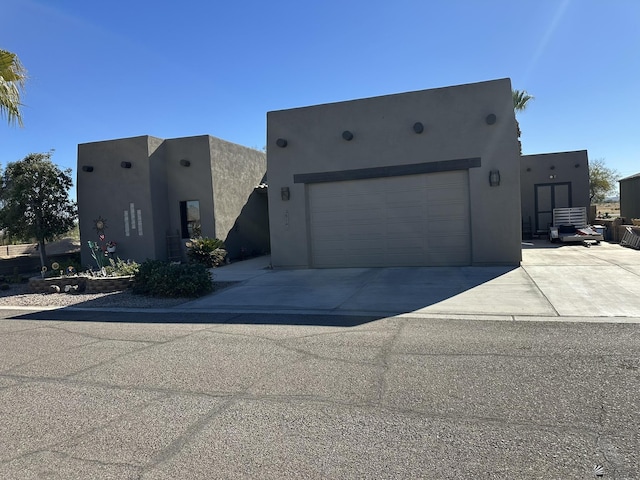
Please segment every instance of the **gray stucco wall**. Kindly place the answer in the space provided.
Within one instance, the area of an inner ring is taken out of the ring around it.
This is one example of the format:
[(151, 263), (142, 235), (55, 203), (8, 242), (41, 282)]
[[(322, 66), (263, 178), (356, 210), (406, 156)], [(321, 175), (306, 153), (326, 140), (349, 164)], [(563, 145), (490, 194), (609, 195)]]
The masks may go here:
[[(180, 201), (199, 200), (202, 235), (225, 239), (266, 171), (266, 159), (264, 153), (223, 141), (207, 135), (165, 140), (148, 136), (82, 144), (78, 148), (78, 198), (83, 265), (94, 264), (86, 240), (98, 240), (93, 221), (100, 216), (107, 220), (106, 241), (113, 240), (117, 242), (117, 255), (123, 259), (131, 258), (137, 261), (167, 258), (167, 235), (181, 235)], [(256, 250), (255, 243), (260, 242), (268, 251), (268, 242), (264, 242), (267, 229), (266, 217), (262, 222), (262, 240), (254, 241), (252, 250)], [(247, 242), (240, 233), (231, 240), (241, 244)], [(131, 162), (131, 168), (121, 168), (121, 161)], [(184, 240), (179, 239), (179, 248), (184, 256)], [(266, 208), (258, 209), (256, 215), (267, 215)], [(82, 166), (93, 166), (93, 172), (84, 172)], [(127, 235), (124, 211), (129, 218)], [(213, 175), (218, 175), (215, 193)]]
[(240, 214), (224, 239), (228, 254), (232, 260), (261, 255), (266, 254), (270, 252), (270, 244), (268, 218), (268, 202), (266, 189), (256, 189), (250, 196), (246, 203), (242, 208)]
[(169, 208), (167, 193), (167, 168), (165, 160), (165, 154), (166, 146), (164, 141), (158, 138), (149, 137), (149, 151), (150, 187), (149, 191), (151, 197), (153, 229), (146, 232), (143, 231), (146, 235), (153, 236), (154, 252), (153, 256), (148, 255), (144, 256), (144, 252), (139, 252), (140, 256), (130, 257), (139, 261), (148, 258), (165, 258), (167, 251), (167, 245), (162, 233), (166, 231), (169, 227), (169, 219), (166, 214)]
[[(181, 231), (180, 206), (180, 201), (199, 200), (202, 235), (206, 237), (217, 237), (214, 218), (215, 212), (213, 194), (213, 184), (211, 166), (211, 152), (209, 146), (209, 135), (198, 136), (165, 140), (166, 148), (165, 160), (167, 171), (167, 189), (164, 194), (167, 196), (169, 209), (165, 213), (169, 219), (169, 233), (174, 234)], [(181, 159), (189, 162), (189, 166), (184, 166), (180, 164)]]
[(640, 172), (639, 174), (620, 180), (619, 184), (620, 188), (620, 215), (628, 221), (635, 218), (640, 218)]
[[(481, 157), (481, 166), (469, 169), (469, 179), (473, 265), (498, 264), (519, 264), (521, 256), (520, 191), (519, 150), (509, 78), (493, 81), (272, 112), (267, 115), (267, 147), (272, 265), (283, 267), (309, 267), (308, 209), (305, 183), (294, 183), (294, 175), (454, 160)], [(489, 187), (489, 171), (500, 170), (501, 182), (500, 187)], [(290, 189), (290, 201), (282, 201), (280, 193), (283, 186)], [(347, 142), (340, 136), (345, 129), (354, 133), (354, 140)], [(421, 122), (426, 130), (417, 135), (412, 128), (415, 122)], [(287, 148), (276, 146), (277, 138), (287, 139)], [(490, 126), (486, 120), (493, 113), (498, 120)]]
[(259, 185), (266, 171), (266, 156), (264, 152), (248, 148), (213, 137), (209, 137), (210, 148), (212, 153), (212, 160), (211, 165), (213, 174), (214, 192), (214, 200), (216, 207), (215, 223), (218, 238), (225, 239), (248, 200), (255, 187)]
[[(105, 241), (115, 241), (117, 245), (117, 253), (122, 259), (131, 258), (141, 261), (148, 257), (153, 259), (157, 254), (157, 246), (154, 239), (154, 206), (151, 191), (152, 166), (149, 161), (150, 150), (155, 150), (162, 140), (147, 136), (83, 144), (78, 145), (77, 196), (82, 247), (81, 252), (83, 266), (96, 266), (87, 244), (88, 240), (99, 241), (94, 221), (100, 217), (106, 220)], [(135, 220), (130, 218), (129, 236), (126, 235), (124, 212), (131, 212), (132, 204)], [(143, 236), (139, 235), (138, 218), (139, 210)], [(131, 163), (131, 168), (121, 168), (122, 161)], [(92, 172), (83, 171), (83, 166), (94, 167)]]
[(522, 216), (523, 220), (532, 219), (533, 228), (535, 231), (535, 220), (536, 212), (535, 195), (536, 185), (549, 185), (570, 183), (571, 197), (571, 207), (587, 207), (587, 211), (590, 204), (589, 197), (589, 164), (586, 150), (530, 155), (521, 156), (521, 194)]

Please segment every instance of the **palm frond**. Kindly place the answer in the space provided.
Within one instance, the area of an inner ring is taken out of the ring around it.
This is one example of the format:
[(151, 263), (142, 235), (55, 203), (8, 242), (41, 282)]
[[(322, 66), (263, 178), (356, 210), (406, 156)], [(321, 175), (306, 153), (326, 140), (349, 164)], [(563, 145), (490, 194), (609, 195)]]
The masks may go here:
[(27, 72), (20, 62), (17, 56), (13, 53), (0, 49), (0, 116), (7, 118), (9, 124), (17, 123), (22, 126), (22, 118), (20, 108), (22, 104), (20, 100), (23, 92), (27, 77)]
[(520, 112), (525, 110), (529, 101), (534, 99), (534, 97), (526, 92), (526, 90), (518, 90), (514, 89), (512, 92), (513, 104), (515, 112)]

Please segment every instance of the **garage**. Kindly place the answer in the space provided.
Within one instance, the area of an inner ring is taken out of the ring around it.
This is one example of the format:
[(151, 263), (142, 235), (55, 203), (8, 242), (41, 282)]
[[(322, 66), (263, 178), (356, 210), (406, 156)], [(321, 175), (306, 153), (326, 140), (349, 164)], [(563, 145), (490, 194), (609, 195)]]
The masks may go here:
[(424, 90), (267, 112), (268, 193), (271, 260), (274, 268), (319, 268), (409, 266), (460, 266), (519, 265), (521, 258), (521, 164), (510, 79), (500, 79), (485, 82)]
[(469, 211), (469, 182), (467, 170), (321, 183), (311, 183), (307, 185), (309, 216), (309, 234), (311, 249), (311, 266), (316, 267), (365, 267), (467, 265), (471, 264), (470, 218)]

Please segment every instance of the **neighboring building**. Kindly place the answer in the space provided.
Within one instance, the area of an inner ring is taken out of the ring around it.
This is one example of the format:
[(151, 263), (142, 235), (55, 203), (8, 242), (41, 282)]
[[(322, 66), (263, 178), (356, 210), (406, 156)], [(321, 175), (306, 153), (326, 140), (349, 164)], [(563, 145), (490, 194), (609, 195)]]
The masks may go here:
[(523, 231), (530, 229), (531, 234), (544, 234), (548, 232), (553, 220), (552, 214), (554, 208), (579, 207), (585, 207), (589, 211), (590, 202), (589, 189), (589, 166), (586, 149), (580, 151), (527, 155), (521, 157), (521, 196)]
[(510, 79), (492, 81), (271, 112), (267, 116), (267, 137), (271, 247), (273, 267), (353, 267), (457, 265), (518, 265), (521, 258), (520, 159)]
[(620, 198), (620, 216), (625, 218), (629, 223), (631, 219), (636, 219), (640, 218), (640, 173), (636, 174), (619, 180)]
[(265, 153), (204, 135), (166, 140), (150, 136), (143, 136), (82, 144), (78, 145), (77, 194), (83, 265), (94, 264), (87, 241), (95, 241), (104, 246), (109, 240), (117, 243), (116, 256), (141, 262), (147, 259), (176, 260), (184, 259), (186, 241), (191, 237), (199, 235), (224, 239), (231, 258), (266, 253), (269, 249), (268, 216), (265, 188), (255, 188), (261, 184), (266, 170)]

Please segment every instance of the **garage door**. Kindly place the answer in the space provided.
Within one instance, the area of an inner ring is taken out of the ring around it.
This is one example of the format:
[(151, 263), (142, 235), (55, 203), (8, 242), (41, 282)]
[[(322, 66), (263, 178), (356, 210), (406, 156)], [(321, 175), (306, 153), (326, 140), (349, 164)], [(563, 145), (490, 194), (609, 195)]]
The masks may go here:
[(469, 265), (471, 260), (468, 179), (468, 170), (327, 183), (308, 184), (312, 266), (317, 267), (431, 266), (446, 265)]

